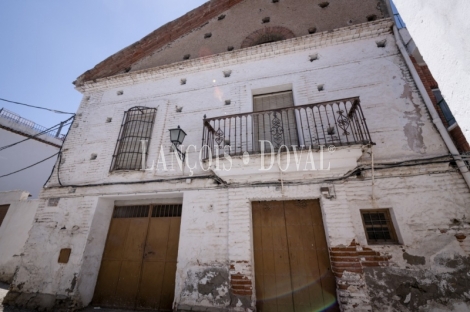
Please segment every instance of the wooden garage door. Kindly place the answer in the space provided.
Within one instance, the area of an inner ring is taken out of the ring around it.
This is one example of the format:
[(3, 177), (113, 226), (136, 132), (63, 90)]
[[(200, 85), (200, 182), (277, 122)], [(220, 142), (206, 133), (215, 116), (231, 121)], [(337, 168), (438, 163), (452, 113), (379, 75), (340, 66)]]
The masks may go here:
[(150, 309), (160, 311), (172, 311), (174, 294), (177, 254), (182, 208), (182, 205), (155, 205), (153, 206), (137, 206), (115, 207), (109, 231), (93, 300), (93, 305), (98, 306), (132, 309)]
[(331, 271), (325, 234), (320, 207), (318, 201), (314, 200), (304, 201), (253, 202), (253, 223), (255, 274), (255, 282), (258, 312), (286, 312), (339, 311), (336, 299), (336, 291), (335, 278)]

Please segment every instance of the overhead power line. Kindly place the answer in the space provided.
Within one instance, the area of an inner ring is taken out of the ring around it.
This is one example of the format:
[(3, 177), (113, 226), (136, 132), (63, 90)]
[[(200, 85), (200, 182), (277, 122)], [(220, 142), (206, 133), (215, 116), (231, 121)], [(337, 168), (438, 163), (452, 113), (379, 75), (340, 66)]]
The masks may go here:
[(45, 110), (61, 114), (66, 114), (75, 115), (75, 113), (65, 112), (57, 110), (47, 108), (36, 106), (31, 105), (23, 103), (12, 101), (6, 99), (0, 98), (1, 101), (4, 101), (10, 103), (21, 105), (34, 108)]
[(32, 167), (45, 161), (58, 155), (60, 153), (57, 153), (53, 155), (36, 163), (29, 166), (13, 172), (0, 176), (0, 178), (8, 176), (19, 172), (27, 169)]
[(49, 132), (54, 131), (59, 128), (62, 127), (64, 127), (71, 124), (72, 123), (66, 123), (75, 117), (71, 117), (66, 120), (45, 130), (32, 136), (17, 142), (1, 147), (0, 146), (0, 151), (11, 147), (21, 143), (23, 142), (34, 138)]

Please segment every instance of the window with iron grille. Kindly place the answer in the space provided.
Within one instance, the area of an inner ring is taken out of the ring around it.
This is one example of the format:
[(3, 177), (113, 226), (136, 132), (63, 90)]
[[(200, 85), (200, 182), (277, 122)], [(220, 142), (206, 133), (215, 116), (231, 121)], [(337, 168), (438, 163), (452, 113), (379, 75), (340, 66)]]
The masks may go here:
[(118, 206), (114, 208), (113, 218), (148, 218), (150, 213), (150, 217), (154, 218), (175, 217), (181, 217), (182, 213), (182, 204), (159, 204), (157, 205), (146, 205), (124, 206)]
[(361, 210), (361, 214), (366, 235), (367, 240), (369, 244), (398, 244), (397, 236), (394, 228), (389, 209), (380, 209), (376, 210)]
[(156, 113), (156, 108), (140, 107), (134, 107), (125, 112), (114, 154), (111, 166), (110, 171), (117, 170), (141, 170), (145, 164), (148, 153), (148, 148), (155, 119)]

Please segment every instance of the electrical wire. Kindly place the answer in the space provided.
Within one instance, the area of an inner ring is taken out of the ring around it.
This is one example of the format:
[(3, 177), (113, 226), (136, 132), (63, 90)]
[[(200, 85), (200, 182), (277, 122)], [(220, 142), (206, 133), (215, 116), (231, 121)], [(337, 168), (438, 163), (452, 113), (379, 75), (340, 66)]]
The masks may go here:
[(11, 173), (0, 176), (0, 178), (8, 176), (22, 171), (32, 167), (45, 161), (59, 154), (60, 153), (57, 153), (53, 155), (36, 163), (29, 166), (16, 171), (12, 172)]
[(12, 101), (6, 99), (0, 98), (1, 101), (4, 101), (10, 103), (21, 105), (34, 108), (45, 110), (61, 114), (66, 114), (75, 115), (75, 113), (64, 112), (62, 111), (52, 109), (36, 106), (31, 105), (23, 103)]
[[(57, 176), (58, 182), (61, 187), (63, 186), (60, 180), (60, 176), (59, 173), (60, 169), (60, 165), (62, 158), (62, 149), (64, 145), (70, 131), (70, 127), (69, 127), (66, 134), (64, 138), (64, 144), (61, 145), (59, 151), (59, 157), (58, 162), (55, 163), (52, 170), (50, 175), (46, 181), (43, 187), (46, 187), (46, 185), (49, 181), (49, 180), (52, 176), (53, 173), (55, 169), (56, 164), (58, 164), (57, 169)], [(73, 123), (75, 119), (75, 115), (70, 118), (72, 119), (71, 123)]]
[[(94, 187), (118, 185), (130, 185), (152, 183), (160, 183), (165, 182), (180, 181), (188, 179), (212, 179), (219, 183), (221, 187), (229, 187), (266, 186), (279, 185), (279, 182), (259, 182), (244, 184), (226, 184), (220, 181), (219, 177), (212, 175), (205, 175), (189, 177), (181, 177), (165, 179), (159, 179), (139, 181), (106, 182), (102, 183), (97, 183), (74, 185), (76, 184), (63, 185), (60, 180), (59, 172), (61, 155), (59, 155), (58, 166), (58, 181), (60, 186), (52, 186), (49, 188), (74, 187), (72, 188), (89, 187)], [(448, 163), (451, 159), (435, 161), (432, 160), (448, 157), (452, 157), (453, 155), (446, 154), (448, 155), (437, 156), (423, 159), (415, 159), (396, 162), (374, 164), (374, 170), (381, 170), (399, 167), (404, 167), (417, 166), (431, 164)], [(354, 175), (358, 175), (361, 171), (372, 170), (366, 165), (359, 165), (344, 175), (340, 177), (328, 179), (324, 179), (320, 181), (309, 181), (303, 184), (316, 184), (341, 181), (345, 180)], [(284, 184), (289, 185), (304, 185), (293, 182), (284, 181)], [(417, 162), (421, 160), (425, 161)]]
[[(41, 135), (55, 130), (58, 129), (58, 126), (53, 126), (55, 127), (49, 128), (49, 131), (45, 130), (45, 131), (35, 135), (22, 140), (2, 147), (0, 147), (0, 151), (4, 150), (5, 149), (9, 148), (26, 141), (34, 138)], [(68, 123), (63, 125), (64, 126), (70, 125), (72, 123)]]
[(11, 147), (26, 141), (32, 139), (36, 137), (55, 130), (59, 128), (61, 125), (62, 123), (62, 127), (72, 124), (71, 123), (66, 123), (75, 117), (70, 117), (70, 118), (64, 121), (45, 130), (39, 133), (22, 140), (2, 147), (0, 147), (0, 151)]

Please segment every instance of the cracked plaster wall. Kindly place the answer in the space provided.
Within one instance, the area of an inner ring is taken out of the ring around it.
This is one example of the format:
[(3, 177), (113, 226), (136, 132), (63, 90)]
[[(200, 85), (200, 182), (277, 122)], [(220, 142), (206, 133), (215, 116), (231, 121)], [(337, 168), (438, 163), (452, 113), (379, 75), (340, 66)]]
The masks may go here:
[(22, 253), (22, 249), (28, 237), (39, 202), (36, 200), (28, 200), (29, 192), (17, 191), (12, 191), (8, 192), (0, 192), (0, 205), (10, 205), (7, 213), (0, 227), (0, 282), (11, 282), (14, 274), (17, 268), (20, 264), (20, 260)]

